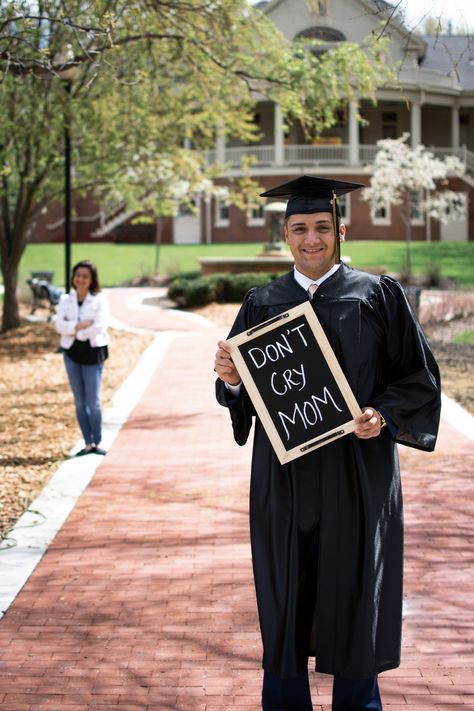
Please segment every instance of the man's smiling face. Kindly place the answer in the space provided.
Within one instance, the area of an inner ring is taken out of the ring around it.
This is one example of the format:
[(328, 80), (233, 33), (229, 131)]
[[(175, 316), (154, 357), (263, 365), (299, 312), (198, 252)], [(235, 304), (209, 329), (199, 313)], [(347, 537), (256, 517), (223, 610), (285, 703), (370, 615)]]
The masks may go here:
[[(318, 213), (290, 215), (285, 226), (285, 238), (294, 258), (296, 269), (315, 281), (329, 271), (336, 261), (336, 242), (333, 225), (332, 214), (328, 212), (318, 212)], [(345, 226), (340, 224), (340, 240), (344, 241)]]

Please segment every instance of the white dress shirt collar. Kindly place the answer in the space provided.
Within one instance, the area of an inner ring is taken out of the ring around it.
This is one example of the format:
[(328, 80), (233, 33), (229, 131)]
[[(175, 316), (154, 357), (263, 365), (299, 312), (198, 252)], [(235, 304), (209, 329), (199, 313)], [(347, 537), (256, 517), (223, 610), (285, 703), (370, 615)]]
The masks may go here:
[(294, 277), (298, 284), (306, 291), (307, 291), (312, 284), (317, 284), (318, 286), (326, 280), (340, 268), (341, 263), (337, 263), (327, 272), (323, 276), (316, 280), (311, 279), (305, 275), (298, 271), (296, 267), (294, 267)]

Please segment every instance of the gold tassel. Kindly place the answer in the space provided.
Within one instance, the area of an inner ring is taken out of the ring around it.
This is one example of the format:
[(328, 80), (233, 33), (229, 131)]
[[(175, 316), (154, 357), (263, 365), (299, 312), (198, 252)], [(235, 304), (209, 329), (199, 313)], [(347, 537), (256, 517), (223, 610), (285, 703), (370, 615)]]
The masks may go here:
[(336, 242), (336, 263), (340, 263), (341, 252), (339, 232), (337, 222), (337, 201), (336, 203), (337, 197), (336, 193), (333, 189), (333, 195), (331, 201), (333, 216), (333, 223)]

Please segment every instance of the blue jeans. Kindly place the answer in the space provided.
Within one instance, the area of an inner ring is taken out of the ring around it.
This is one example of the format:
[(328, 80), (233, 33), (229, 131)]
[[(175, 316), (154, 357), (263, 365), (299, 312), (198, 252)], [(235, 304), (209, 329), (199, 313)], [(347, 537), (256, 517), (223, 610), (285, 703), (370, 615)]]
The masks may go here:
[[(296, 678), (284, 680), (278, 678), (264, 671), (262, 697), (262, 711), (312, 711), (312, 706), (308, 675), (308, 670), (304, 669)], [(334, 677), (332, 707), (333, 711), (363, 711), (367, 710), (382, 711), (382, 705), (378, 685), (377, 675), (368, 679), (358, 680), (351, 680), (340, 677)]]
[(103, 363), (92, 365), (83, 365), (75, 362), (64, 352), (64, 361), (66, 370), (75, 401), (76, 415), (85, 443), (98, 445), (101, 441), (102, 427), (102, 413), (100, 403), (100, 390), (103, 368)]

